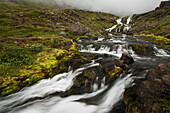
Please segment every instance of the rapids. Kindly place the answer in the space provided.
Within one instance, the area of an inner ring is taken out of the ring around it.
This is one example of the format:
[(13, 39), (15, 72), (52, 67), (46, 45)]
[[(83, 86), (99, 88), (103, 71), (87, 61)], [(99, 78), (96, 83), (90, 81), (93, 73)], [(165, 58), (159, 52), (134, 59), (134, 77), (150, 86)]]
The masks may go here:
[[(107, 85), (105, 83), (105, 78), (103, 78), (101, 84), (101, 88), (98, 88), (94, 82), (93, 89), (93, 93), (86, 93), (79, 95), (73, 95), (65, 97), (58, 95), (59, 92), (63, 92), (69, 90), (72, 86), (76, 77), (80, 75), (83, 71), (89, 68), (101, 65), (95, 60), (73, 71), (73, 70), (63, 73), (57, 75), (52, 78), (42, 80), (31, 86), (26, 87), (18, 92), (5, 97), (0, 97), (0, 113), (107, 113), (111, 111), (119, 101), (121, 101), (123, 97), (123, 93), (126, 88), (136, 84), (133, 82), (138, 79), (144, 78), (146, 73), (149, 69), (154, 67), (161, 63), (165, 63), (169, 62), (170, 53), (168, 48), (152, 43), (146, 41), (142, 38), (138, 37), (133, 37), (125, 34), (119, 35), (115, 35), (113, 33), (111, 38), (105, 37), (98, 37), (97, 40), (91, 39), (81, 39), (77, 41), (77, 46), (80, 52), (85, 54), (94, 53), (101, 55), (100, 59), (103, 59), (104, 55), (109, 55), (110, 58), (120, 58), (123, 52), (128, 52), (134, 57), (135, 63), (131, 65), (131, 67), (124, 71), (114, 82)], [(134, 50), (132, 46), (136, 44), (141, 44), (145, 48), (151, 48), (151, 54), (145, 55), (138, 55)], [(130, 16), (126, 22), (127, 26), (123, 29), (129, 29)], [(117, 27), (113, 27), (106, 30), (111, 31)], [(116, 23), (121, 24), (121, 17)], [(98, 79), (96, 77), (96, 82)]]

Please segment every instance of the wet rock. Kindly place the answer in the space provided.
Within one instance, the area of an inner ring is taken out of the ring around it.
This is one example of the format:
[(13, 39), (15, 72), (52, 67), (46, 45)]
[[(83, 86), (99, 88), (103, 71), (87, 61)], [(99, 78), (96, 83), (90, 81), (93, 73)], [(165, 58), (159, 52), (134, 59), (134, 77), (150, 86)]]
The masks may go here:
[(112, 109), (109, 113), (125, 113), (125, 105), (123, 101), (119, 101), (121, 102), (116, 103)]
[(90, 60), (98, 59), (99, 55), (97, 54), (93, 54), (95, 53), (88, 55), (86, 58)]
[[(150, 69), (146, 75), (146, 79), (139, 83), (139, 84), (133, 92), (135, 91), (136, 93), (136, 97), (135, 101), (131, 102), (131, 104), (133, 103), (137, 108), (138, 106), (138, 111), (141, 113), (169, 113), (169, 104), (170, 106), (169, 98), (170, 92), (169, 88), (170, 84), (170, 63), (168, 64), (159, 64), (156, 68), (152, 69)], [(134, 94), (133, 96), (129, 97), (125, 100), (128, 100), (128, 98), (132, 99), (133, 98), (134, 100)], [(126, 98), (127, 96), (127, 92), (125, 92)], [(132, 93), (132, 90), (131, 91)], [(126, 102), (127, 104), (127, 101)]]
[(83, 58), (76, 58), (76, 57), (75, 55), (75, 59), (70, 59), (67, 61), (67, 65), (72, 67), (73, 70), (77, 69), (79, 67), (84, 64), (92, 62), (88, 60)]
[(132, 64), (134, 61), (133, 57), (127, 52), (124, 52), (121, 57), (120, 60), (123, 60), (123, 63), (126, 64)]
[(121, 60), (117, 59), (109, 58), (105, 58), (102, 63), (103, 67), (104, 66), (108, 65), (108, 68), (110, 64), (114, 65), (115, 66), (122, 67), (120, 68), (125, 68), (126, 65), (121, 62)]
[(122, 63), (119, 59), (114, 59), (114, 61), (115, 65), (121, 68), (125, 69), (126, 67), (126, 65)]
[(90, 29), (87, 28), (82, 24), (80, 22), (76, 22), (73, 26), (71, 26), (70, 30), (73, 35), (75, 35), (80, 36), (89, 34), (91, 32)]
[(135, 51), (135, 53), (141, 56), (153, 56), (154, 54), (154, 50), (152, 45), (146, 44), (131, 44), (130, 47), (132, 47), (133, 51)]
[(106, 72), (109, 72), (115, 69), (115, 63), (113, 62), (107, 62), (109, 63), (105, 63), (102, 68), (104, 68), (102, 69)]

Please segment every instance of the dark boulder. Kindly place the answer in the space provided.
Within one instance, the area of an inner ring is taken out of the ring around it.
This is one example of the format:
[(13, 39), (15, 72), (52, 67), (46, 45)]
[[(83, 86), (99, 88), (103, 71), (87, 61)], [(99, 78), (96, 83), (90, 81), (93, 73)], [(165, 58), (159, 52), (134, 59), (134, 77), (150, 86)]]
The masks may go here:
[(133, 57), (127, 52), (124, 52), (121, 57), (120, 60), (123, 60), (123, 63), (126, 64), (132, 64), (134, 61)]
[(115, 69), (115, 65), (114, 62), (107, 62), (109, 63), (105, 63), (102, 67), (105, 72), (109, 72)]
[(105, 72), (109, 72), (115, 69), (115, 66), (122, 68), (125, 68), (126, 66), (126, 65), (122, 63), (119, 59), (105, 58), (102, 63), (102, 68), (103, 68)]
[(82, 24), (80, 22), (76, 22), (73, 26), (71, 26), (70, 30), (73, 35), (75, 35), (80, 36), (89, 34), (91, 32), (89, 28), (87, 28)]
[(159, 64), (158, 67), (155, 68), (150, 70), (149, 71), (146, 76), (145, 80), (140, 83), (138, 88), (137, 89), (137, 98), (136, 102), (138, 107), (139, 107), (139, 111), (142, 113), (160, 113), (158, 112), (165, 113), (169, 113), (169, 107), (170, 101), (169, 103), (170, 88), (169, 90), (170, 84), (170, 64)]

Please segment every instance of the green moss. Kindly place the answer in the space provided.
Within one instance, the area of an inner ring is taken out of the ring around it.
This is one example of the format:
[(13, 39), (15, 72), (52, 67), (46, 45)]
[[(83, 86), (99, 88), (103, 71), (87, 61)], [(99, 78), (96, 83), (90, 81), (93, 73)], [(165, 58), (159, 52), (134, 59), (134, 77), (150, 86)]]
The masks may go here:
[(41, 43), (35, 43), (37, 44), (29, 45), (29, 50), (36, 53), (41, 52), (44, 47), (45, 46)]
[[(80, 58), (81, 54), (79, 53), (75, 44), (72, 44), (70, 48), (65, 49), (63, 42), (73, 39), (79, 38), (71, 34), (69, 30), (72, 25), (78, 21), (83, 24), (88, 28), (92, 29), (93, 34), (90, 34), (88, 37), (84, 36), (80, 38), (84, 38), (95, 37), (95, 35), (100, 35), (105, 29), (110, 27), (110, 23), (115, 21), (118, 17), (114, 16), (114, 15), (96, 12), (79, 10), (71, 9), (56, 9), (32, 6), (24, 3), (18, 4), (11, 2), (0, 2), (0, 40), (3, 40), (3, 44), (0, 42), (0, 77), (3, 77), (0, 81), (1, 88), (2, 88), (0, 93), (3, 95), (7, 95), (17, 91), (28, 84), (32, 84), (41, 79), (45, 78), (52, 77), (63, 70), (67, 69), (65, 62), (70, 59)], [(13, 77), (18, 77), (18, 87), (15, 88), (17, 79), (12, 81)], [(59, 32), (63, 31), (67, 33), (67, 35), (63, 35)], [(26, 37), (28, 34), (32, 34), (32, 37)], [(55, 69), (60, 69), (56, 71), (52, 71)]]
[(125, 112), (126, 113), (139, 113), (137, 105), (135, 101), (136, 99), (136, 87), (131, 87), (133, 88), (126, 89), (124, 93), (123, 99), (125, 102), (126, 107)]
[(115, 69), (110, 72), (109, 71), (110, 79), (114, 77), (116, 75), (120, 73), (123, 69), (117, 66), (115, 66)]
[(166, 99), (161, 99), (159, 105), (158, 109), (159, 113), (164, 113), (166, 111), (170, 111), (170, 100)]
[(0, 95), (0, 96), (4, 96), (18, 91), (21, 89), (17, 86), (15, 85), (11, 85), (9, 86), (4, 89), (3, 90), (1, 94)]
[(133, 24), (131, 29), (130, 30), (131, 33), (144, 34), (148, 34), (161, 35), (165, 36), (165, 35), (169, 34), (170, 24), (170, 17), (168, 11), (169, 13), (169, 7), (161, 7), (163, 8), (158, 8), (155, 10), (151, 11), (147, 13), (136, 15), (133, 16)]
[(44, 12), (43, 12), (39, 10), (35, 10), (27, 12), (28, 15), (35, 16), (44, 15)]
[(29, 82), (27, 83), (32, 84), (38, 81), (39, 80), (44, 79), (44, 74), (35, 74), (33, 75), (27, 79), (26, 80), (25, 82)]
[[(148, 34), (150, 35), (145, 34), (142, 34), (138, 35), (134, 35), (137, 36), (143, 36), (145, 40), (146, 39), (148, 41), (152, 42), (156, 42), (160, 44), (161, 45), (168, 47), (170, 47), (170, 45), (167, 45), (170, 43), (170, 39), (169, 39), (164, 36), (156, 36), (153, 34)], [(168, 34), (167, 33), (167, 35), (168, 35)]]
[(135, 44), (133, 48), (136, 53), (140, 55), (145, 53), (144, 52), (142, 46), (139, 44)]
[[(44, 48), (44, 50), (36, 55), (37, 58), (33, 64), (26, 66), (18, 72), (17, 75), (18, 76), (21, 77), (22, 77), (23, 81), (20, 81), (19, 85), (16, 90), (16, 87), (12, 87), (16, 85), (16, 82), (13, 82), (12, 78), (7, 78), (7, 80), (3, 80), (1, 87), (3, 89), (1, 93), (2, 97), (4, 95), (10, 94), (17, 91), (23, 87), (28, 84), (32, 84), (46, 77), (52, 77), (57, 74), (67, 69), (67, 67), (65, 63), (68, 59), (75, 58), (76, 55), (80, 55), (78, 52), (75, 44), (72, 44), (72, 45), (69, 50), (65, 50), (53, 48)], [(57, 71), (53, 71), (54, 68), (58, 69)], [(58, 61), (57, 58), (60, 57), (60, 58)], [(15, 76), (16, 75), (12, 75)]]
[(85, 83), (84, 79), (83, 81), (82, 79), (81, 81), (76, 79), (74, 82), (73, 86), (76, 87), (82, 87)]
[(90, 60), (93, 60), (98, 58), (100, 56), (97, 54), (91, 54), (86, 57), (86, 58)]
[(83, 72), (83, 76), (87, 77), (88, 79), (93, 80), (95, 79), (97, 75), (97, 70), (96, 72), (95, 68), (92, 68), (88, 69)]
[(9, 74), (14, 74), (14, 72), (17, 73), (19, 68), (20, 67), (24, 65), (28, 65), (32, 63), (34, 60), (32, 56), (32, 53), (28, 50), (25, 48), (17, 46), (5, 45), (3, 45), (1, 50), (0, 51), (1, 55), (0, 53), (0, 76), (9, 76)]

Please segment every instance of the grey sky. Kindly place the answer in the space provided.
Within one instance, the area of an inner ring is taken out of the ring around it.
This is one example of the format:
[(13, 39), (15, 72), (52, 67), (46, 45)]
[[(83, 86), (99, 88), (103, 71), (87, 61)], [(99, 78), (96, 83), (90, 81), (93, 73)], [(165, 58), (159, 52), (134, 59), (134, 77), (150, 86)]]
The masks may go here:
[(155, 9), (160, 4), (161, 0), (55, 0), (58, 4), (62, 5), (64, 4), (69, 5), (73, 7), (88, 10), (97, 11), (111, 13), (120, 16), (130, 15), (135, 14), (142, 13)]
[(15, 1), (27, 1), (32, 2), (38, 4), (42, 4), (42, 3), (47, 5), (54, 5), (55, 3), (61, 5), (59, 6), (64, 6), (68, 5), (75, 8), (88, 10), (95, 11), (110, 13), (120, 16), (124, 16), (129, 15), (143, 13), (154, 9), (159, 6), (160, 2), (166, 0), (12, 0)]

